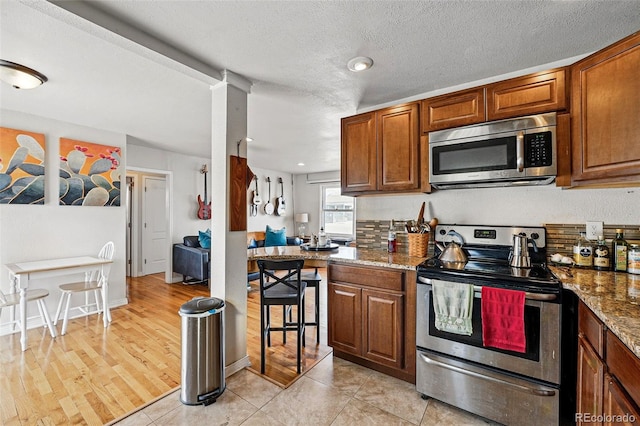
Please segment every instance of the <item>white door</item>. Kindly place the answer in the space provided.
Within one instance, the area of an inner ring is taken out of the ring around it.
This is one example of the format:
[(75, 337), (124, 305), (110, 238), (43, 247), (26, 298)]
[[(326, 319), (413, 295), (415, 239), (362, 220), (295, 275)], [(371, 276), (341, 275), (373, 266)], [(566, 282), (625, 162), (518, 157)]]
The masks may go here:
[(142, 241), (143, 275), (164, 272), (167, 267), (167, 229), (166, 182), (164, 178), (145, 176), (143, 178), (143, 203), (142, 207), (143, 221), (142, 231), (143, 235)]

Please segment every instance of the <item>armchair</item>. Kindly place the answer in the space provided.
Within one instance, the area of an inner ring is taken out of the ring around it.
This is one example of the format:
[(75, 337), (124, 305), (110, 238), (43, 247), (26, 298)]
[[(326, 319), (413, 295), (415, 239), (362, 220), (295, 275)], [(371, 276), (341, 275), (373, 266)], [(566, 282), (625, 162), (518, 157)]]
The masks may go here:
[(184, 236), (182, 244), (178, 243), (173, 245), (173, 272), (183, 275), (183, 282), (189, 284), (200, 283), (209, 280), (210, 262), (210, 249), (202, 248), (199, 243), (198, 236)]

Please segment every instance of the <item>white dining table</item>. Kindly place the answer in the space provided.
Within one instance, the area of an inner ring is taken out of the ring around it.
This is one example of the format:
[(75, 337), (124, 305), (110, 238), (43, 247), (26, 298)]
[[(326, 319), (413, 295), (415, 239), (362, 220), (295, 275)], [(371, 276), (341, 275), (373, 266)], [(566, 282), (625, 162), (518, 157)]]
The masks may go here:
[[(74, 274), (92, 271), (114, 261), (93, 256), (80, 256), (78, 257), (71, 257), (39, 260), (7, 264), (4, 266), (9, 270), (12, 292), (19, 291), (20, 295), (19, 311), (21, 328), (21, 345), (22, 351), (25, 351), (27, 346), (27, 331), (26, 322), (27, 304), (26, 293), (31, 280)], [(107, 304), (107, 295), (103, 292), (103, 303)], [(14, 319), (15, 312), (12, 311), (11, 315)], [(107, 320), (105, 314), (105, 327)], [(52, 335), (55, 335), (52, 329)]]

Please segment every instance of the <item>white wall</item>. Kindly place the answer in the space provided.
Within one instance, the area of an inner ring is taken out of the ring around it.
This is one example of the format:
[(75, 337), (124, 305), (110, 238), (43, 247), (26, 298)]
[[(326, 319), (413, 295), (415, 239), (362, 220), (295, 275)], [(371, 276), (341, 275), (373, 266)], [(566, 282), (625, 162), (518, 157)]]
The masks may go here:
[(582, 223), (588, 221), (603, 221), (609, 224), (640, 224), (640, 188), (606, 189), (561, 189), (552, 185), (536, 187), (483, 188), (437, 191), (428, 195), (357, 197), (357, 215), (360, 220), (377, 219), (403, 219), (416, 218), (422, 201), (427, 201), (428, 208), (424, 217), (437, 217), (441, 223), (455, 223), (501, 225), (538, 225), (546, 223)]
[[(0, 264), (42, 259), (96, 254), (109, 239), (115, 243), (115, 254), (110, 276), (109, 302), (112, 307), (126, 303), (125, 261), (125, 233), (126, 213), (124, 203), (119, 207), (86, 207), (58, 205), (59, 138), (63, 137), (121, 147), (123, 163), (127, 163), (126, 139), (124, 135), (108, 132), (3, 109), (0, 113), (0, 126), (43, 133), (46, 140), (46, 192), (45, 205), (0, 205)], [(29, 288), (47, 288), (51, 294), (45, 301), (53, 317), (59, 296), (57, 284), (83, 278), (83, 274), (46, 280), (33, 281)], [(10, 285), (8, 273), (3, 267), (0, 273), (0, 288), (6, 292)], [(30, 321), (29, 326), (41, 323), (35, 306), (29, 306), (28, 317), (36, 316), (35, 321)], [(3, 312), (0, 324), (6, 323), (9, 314)]]
[[(430, 194), (361, 196), (356, 198), (356, 214), (358, 220), (416, 219), (423, 200), (427, 202), (426, 218), (437, 217), (441, 223), (455, 223), (497, 225), (539, 225), (547, 223), (582, 223), (588, 221), (602, 221), (606, 224), (634, 225), (640, 223), (640, 188), (576, 189), (559, 189), (554, 184), (545, 186), (463, 189), (436, 191)], [(310, 229), (314, 230), (319, 226), (318, 217), (320, 206), (320, 184), (307, 184), (307, 175), (296, 175), (294, 179), (296, 188), (295, 197), (297, 208), (310, 212)]]
[[(247, 231), (265, 231), (267, 224), (276, 230), (286, 226), (286, 232), (287, 236), (294, 236), (298, 234), (294, 224), (294, 210), (298, 207), (293, 196), (294, 190), (292, 176), (291, 174), (272, 170), (255, 168), (251, 165), (251, 161), (249, 158), (249, 166), (253, 173), (258, 176), (258, 191), (263, 203), (258, 208), (257, 216), (253, 217), (249, 214), (249, 205), (247, 205)], [(271, 196), (270, 201), (276, 208), (276, 198), (281, 195), (280, 183), (278, 185), (278, 177), (282, 177), (283, 183), (285, 206), (285, 213), (282, 217), (275, 214), (267, 215), (264, 210), (264, 206), (268, 200), (269, 196), (267, 177), (271, 178)], [(255, 185), (253, 181), (248, 190), (247, 197), (248, 203), (252, 202)]]
[[(128, 143), (128, 154), (127, 167), (136, 170), (155, 171), (171, 172), (171, 182), (173, 193), (171, 207), (173, 219), (173, 227), (170, 238), (172, 243), (182, 242), (183, 237), (187, 235), (198, 235), (198, 231), (204, 231), (210, 227), (210, 221), (200, 220), (197, 216), (198, 207), (197, 196), (204, 197), (204, 176), (200, 171), (205, 163), (210, 170), (210, 159), (180, 154), (141, 146)], [(208, 184), (207, 182), (209, 201), (211, 200), (211, 176), (207, 174)]]

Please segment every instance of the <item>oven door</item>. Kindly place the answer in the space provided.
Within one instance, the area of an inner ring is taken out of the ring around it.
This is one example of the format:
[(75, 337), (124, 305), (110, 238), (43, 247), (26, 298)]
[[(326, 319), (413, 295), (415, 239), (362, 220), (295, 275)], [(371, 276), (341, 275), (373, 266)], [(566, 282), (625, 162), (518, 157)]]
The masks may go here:
[(480, 290), (477, 286), (474, 294), (473, 313), (472, 318), (473, 332), (471, 336), (461, 335), (440, 331), (435, 328), (435, 317), (432, 300), (432, 287), (430, 283), (438, 281), (421, 277), (417, 287), (417, 308), (416, 341), (418, 347), (498, 369), (555, 384), (560, 384), (560, 347), (561, 303), (531, 299), (537, 297), (548, 299), (556, 295), (546, 295), (528, 294), (525, 300), (525, 321), (526, 352), (522, 353), (486, 347), (482, 343), (482, 327)]

